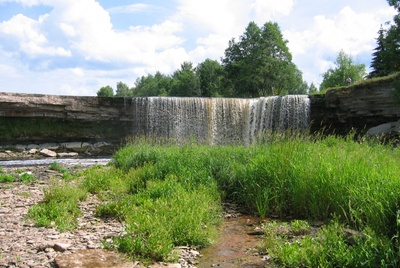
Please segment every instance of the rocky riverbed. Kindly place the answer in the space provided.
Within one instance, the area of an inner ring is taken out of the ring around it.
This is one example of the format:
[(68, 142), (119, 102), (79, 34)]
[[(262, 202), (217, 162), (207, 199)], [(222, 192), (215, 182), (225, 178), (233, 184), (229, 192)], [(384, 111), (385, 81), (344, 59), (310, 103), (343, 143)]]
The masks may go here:
[[(62, 268), (95, 267), (144, 267), (144, 263), (125, 260), (123, 255), (104, 250), (102, 242), (124, 232), (124, 226), (115, 219), (103, 219), (94, 217), (95, 207), (102, 202), (93, 195), (88, 195), (87, 199), (79, 205), (83, 215), (78, 220), (78, 228), (72, 231), (60, 232), (54, 228), (37, 227), (35, 223), (26, 217), (30, 207), (42, 201), (44, 195), (43, 191), (51, 180), (62, 178), (62, 174), (54, 170), (50, 170), (48, 165), (41, 166), (1, 167), (2, 172), (16, 176), (27, 173), (38, 180), (27, 183), (18, 182), (6, 183), (0, 183), (0, 267), (58, 267)], [(196, 260), (200, 257), (199, 251), (188, 247), (182, 247), (176, 249), (180, 255), (179, 263), (170, 264), (156, 263), (149, 267), (195, 267)], [(63, 164), (68, 168), (70, 173), (78, 171), (86, 167), (80, 166), (76, 167), (69, 163)]]

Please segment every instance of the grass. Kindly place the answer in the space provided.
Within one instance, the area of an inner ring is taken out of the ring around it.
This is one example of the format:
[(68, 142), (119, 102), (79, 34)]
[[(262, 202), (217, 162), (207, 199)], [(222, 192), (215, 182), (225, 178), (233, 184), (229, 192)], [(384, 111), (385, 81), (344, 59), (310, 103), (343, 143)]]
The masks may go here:
[(86, 192), (83, 190), (65, 183), (61, 183), (57, 181), (52, 184), (45, 192), (44, 198), (43, 202), (35, 205), (30, 208), (28, 212), (28, 216), (36, 220), (38, 226), (48, 227), (54, 225), (61, 231), (71, 230), (77, 227), (77, 217), (81, 215), (78, 205), (80, 201), (86, 200)]
[[(136, 258), (156, 260), (170, 260), (172, 249), (176, 246), (185, 245), (208, 246), (215, 236), (215, 227), (220, 222), (221, 200), (237, 203), (247, 210), (264, 218), (274, 217), (293, 218), (292, 222), (280, 225), (281, 230), (271, 226), (264, 227), (267, 233), (263, 250), (269, 251), (275, 262), (288, 267), (356, 267), (364, 265), (371, 267), (398, 267), (398, 252), (400, 179), (400, 153), (398, 149), (366, 142), (355, 142), (350, 138), (288, 137), (284, 135), (271, 138), (251, 147), (235, 146), (222, 146), (214, 147), (189, 144), (184, 146), (160, 145), (139, 142), (126, 146), (114, 154), (112, 165), (92, 167), (80, 174), (75, 183), (49, 187), (44, 203), (37, 206), (31, 213), (41, 219), (40, 224), (70, 222), (63, 229), (74, 228), (74, 220), (80, 214), (75, 209), (86, 193), (96, 194), (105, 202), (96, 209), (97, 217), (114, 217), (123, 222), (127, 233), (104, 245), (109, 248), (116, 249)], [(362, 234), (355, 244), (349, 245), (343, 232), (344, 228), (350, 228)], [(328, 222), (315, 237), (310, 234), (309, 220)], [(58, 220), (51, 211), (69, 212), (71, 216), (62, 216), (72, 220)], [(42, 211), (45, 206), (51, 208), (49, 212)]]

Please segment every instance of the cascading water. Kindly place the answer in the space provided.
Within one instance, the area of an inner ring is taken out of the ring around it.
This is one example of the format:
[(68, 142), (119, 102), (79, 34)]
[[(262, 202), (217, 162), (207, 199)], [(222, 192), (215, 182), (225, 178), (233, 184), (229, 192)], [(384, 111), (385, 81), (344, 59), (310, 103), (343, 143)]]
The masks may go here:
[(309, 99), (307, 95), (290, 95), (284, 96), (263, 97), (256, 99), (203, 98), (161, 97), (132, 98), (134, 118), (133, 136), (142, 135), (155, 138), (171, 139), (183, 142), (193, 139), (202, 143), (221, 145), (233, 143), (240, 144), (252, 144), (260, 133), (279, 131), (284, 131), (288, 129), (301, 130), (307, 129), (309, 124)]

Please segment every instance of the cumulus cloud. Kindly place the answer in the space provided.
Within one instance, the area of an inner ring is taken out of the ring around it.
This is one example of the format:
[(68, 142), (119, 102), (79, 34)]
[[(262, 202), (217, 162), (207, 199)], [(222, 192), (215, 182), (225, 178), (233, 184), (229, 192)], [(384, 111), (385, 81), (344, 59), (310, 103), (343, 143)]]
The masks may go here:
[[(394, 14), (394, 10), (390, 7), (383, 9), (366, 12), (355, 12), (350, 6), (345, 6), (338, 14), (329, 17), (322, 15), (313, 16), (313, 22), (311, 27), (303, 30), (287, 30), (283, 32), (284, 36), (289, 41), (288, 45), (293, 55), (295, 62), (299, 62), (300, 69), (307, 70), (314, 69), (314, 74), (305, 75), (307, 80), (317, 82), (321, 81), (321, 76), (317, 76), (332, 66), (338, 52), (343, 50), (354, 58), (363, 53), (371, 53), (376, 45), (375, 39), (380, 26), (384, 22), (391, 19)], [(369, 62), (362, 62), (368, 66)]]
[[(0, 23), (0, 32), (3, 38), (8, 37), (11, 41), (9, 49), (15, 50), (15, 43), (20, 51), (31, 57), (35, 57), (44, 55), (49, 56), (71, 56), (71, 52), (63, 47), (55, 47), (50, 45), (47, 38), (41, 30), (42, 25), (46, 22), (48, 15), (40, 16), (38, 20), (34, 20), (21, 14), (17, 14), (9, 20), (2, 23)], [(4, 46), (7, 46), (6, 41)]]
[(122, 6), (118, 6), (107, 9), (108, 12), (113, 13), (140, 13), (146, 11), (152, 10), (156, 10), (158, 8), (156, 7), (148, 4), (140, 3), (136, 3), (138, 4), (134, 4)]
[[(162, 15), (161, 7), (149, 4), (145, 1), (128, 5), (117, 5), (106, 9), (94, 0), (0, 0), (0, 4), (10, 2), (20, 3), (24, 8), (39, 5), (50, 7), (49, 12), (33, 18), (20, 14), (15, 14), (9, 19), (0, 23), (0, 64), (0, 71), (15, 77), (19, 75), (29, 80), (31, 85), (37, 84), (37, 89), (44, 91), (59, 87), (65, 94), (94, 95), (100, 87), (109, 84), (113, 86), (119, 80), (131, 85), (137, 77), (158, 71), (168, 74), (177, 69), (183, 61), (191, 61), (196, 64), (207, 58), (218, 59), (222, 57), (230, 39), (239, 37), (249, 22), (254, 21), (260, 26), (268, 21), (284, 22), (291, 19), (294, 9), (305, 2), (293, 0), (202, 0), (183, 0), (169, 1), (168, 15)], [(353, 55), (370, 52), (375, 45), (375, 40), (380, 24), (391, 19), (394, 13), (392, 8), (356, 11), (350, 7), (352, 3), (341, 0), (345, 6), (336, 14), (314, 15), (306, 17), (307, 21), (295, 21), (283, 31), (284, 37), (289, 40), (288, 46), (294, 57), (294, 61), (303, 72), (306, 80), (310, 82), (318, 80), (318, 75), (329, 67), (335, 59), (334, 55), (342, 49)], [(145, 14), (150, 17), (145, 25), (140, 23), (114, 28), (113, 21), (118, 14)], [(0, 81), (12, 88), (22, 86), (22, 81), (9, 81), (0, 73)], [(47, 78), (41, 78), (37, 75), (40, 71)], [(46, 85), (41, 79), (48, 80)], [(337, 5), (337, 1), (330, 4)]]

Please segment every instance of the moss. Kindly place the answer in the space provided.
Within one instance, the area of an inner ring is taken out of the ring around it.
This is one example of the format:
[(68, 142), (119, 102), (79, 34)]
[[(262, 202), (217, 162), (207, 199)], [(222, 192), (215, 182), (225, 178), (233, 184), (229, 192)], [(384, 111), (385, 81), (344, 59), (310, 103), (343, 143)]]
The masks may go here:
[(331, 88), (326, 89), (320, 92), (313, 93), (312, 95), (324, 95), (329, 92), (334, 90), (335, 91), (339, 91), (350, 92), (357, 89), (370, 88), (371, 88), (384, 85), (391, 85), (395, 82), (399, 80), (400, 80), (400, 72), (388, 76), (375, 78), (367, 79), (362, 81), (356, 82), (348, 86), (346, 86)]

